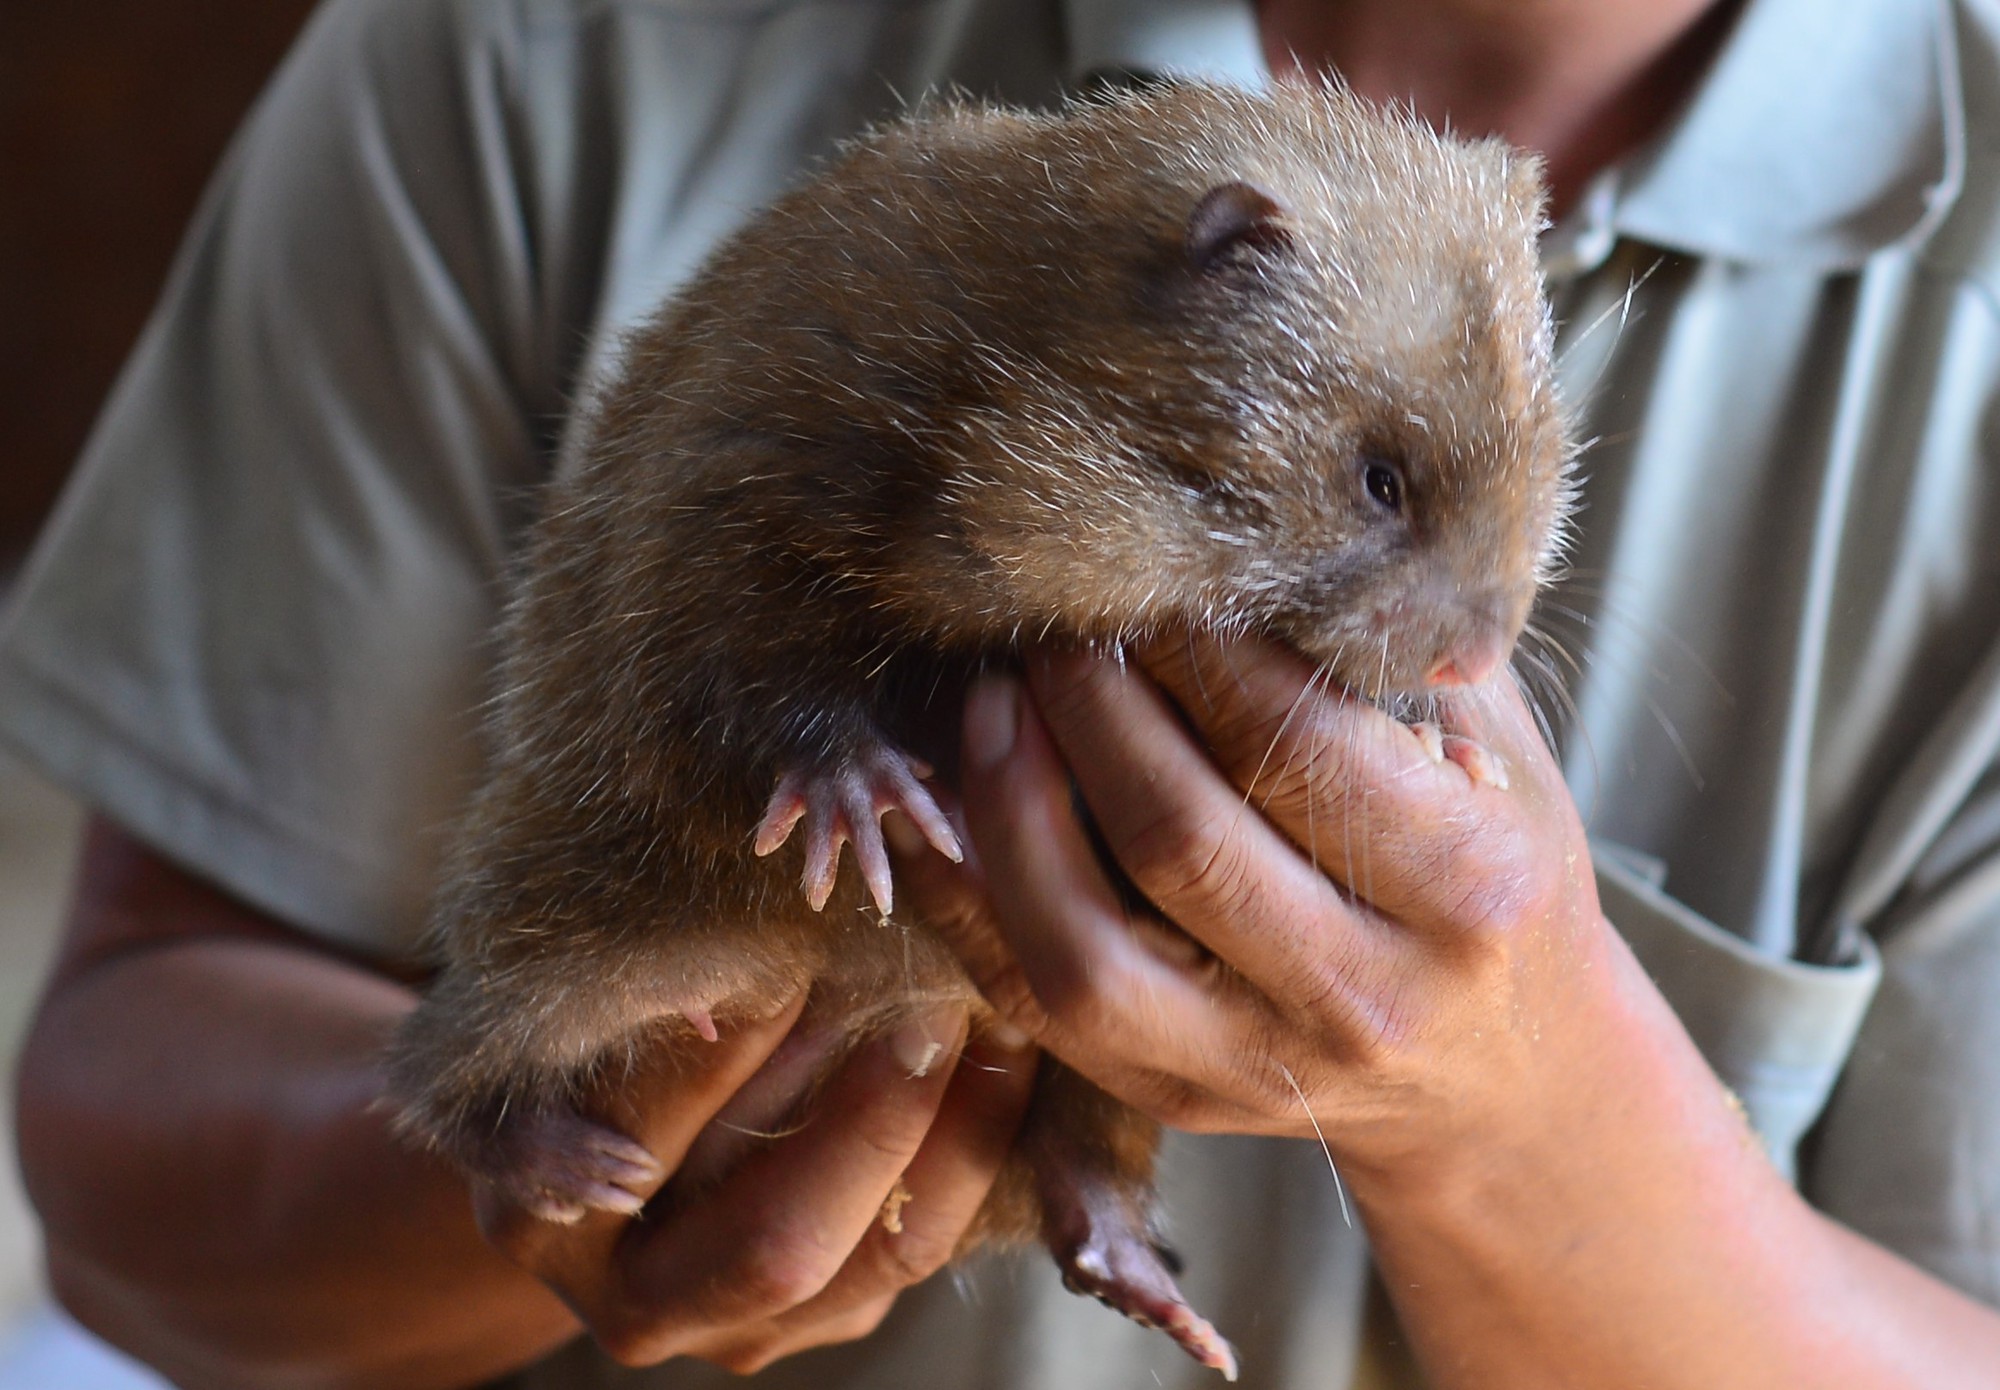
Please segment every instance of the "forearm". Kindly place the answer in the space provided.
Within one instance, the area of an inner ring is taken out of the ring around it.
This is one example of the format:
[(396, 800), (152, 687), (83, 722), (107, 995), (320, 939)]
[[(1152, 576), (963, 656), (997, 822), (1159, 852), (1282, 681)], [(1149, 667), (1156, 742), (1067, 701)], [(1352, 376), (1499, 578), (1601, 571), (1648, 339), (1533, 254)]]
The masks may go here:
[(1843, 1390), (1987, 1387), (2000, 1357), (2000, 1316), (1815, 1212), (1777, 1175), (1714, 1079), (1621, 945), (1591, 963), (1626, 977), (1623, 987), (1594, 996), (1607, 1014), (1593, 1035), (1620, 1050), (1613, 1062), (1563, 1079), (1571, 1093), (1548, 1099), (1537, 1140), (1512, 1149), (1474, 1146), (1404, 1170), (1350, 1172), (1389, 1291), (1438, 1390), (1647, 1385), (1655, 1390), (1838, 1386)]
[(205, 1385), (459, 1385), (522, 1363), (573, 1333), (570, 1317), (541, 1285), (499, 1259), (478, 1236), (462, 1184), (441, 1166), (396, 1144), (377, 1110), (377, 1057), (389, 1029), (412, 1001), (407, 990), (360, 967), (278, 942), (226, 936), (169, 941), (113, 956), (72, 975), (51, 992), (29, 1038), (19, 1082), (23, 1173), (47, 1231), (51, 1277), (64, 1301), (85, 1323), (184, 1380)]

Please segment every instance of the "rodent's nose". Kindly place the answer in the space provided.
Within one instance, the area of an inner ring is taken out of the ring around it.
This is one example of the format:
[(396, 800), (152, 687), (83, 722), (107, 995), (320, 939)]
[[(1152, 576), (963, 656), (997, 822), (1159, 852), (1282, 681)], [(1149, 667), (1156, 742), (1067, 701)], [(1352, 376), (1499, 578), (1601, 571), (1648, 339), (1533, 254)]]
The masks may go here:
[(1433, 688), (1479, 684), (1492, 675), (1502, 662), (1507, 645), (1491, 635), (1464, 641), (1442, 658), (1426, 675), (1426, 685)]

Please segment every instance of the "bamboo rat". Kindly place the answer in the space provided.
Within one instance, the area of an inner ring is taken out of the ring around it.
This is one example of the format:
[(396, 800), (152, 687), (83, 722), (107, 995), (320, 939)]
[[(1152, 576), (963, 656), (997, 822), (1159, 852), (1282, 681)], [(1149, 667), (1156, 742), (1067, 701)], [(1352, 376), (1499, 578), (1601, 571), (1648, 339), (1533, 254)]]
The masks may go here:
[[(1264, 94), (1173, 84), (1036, 114), (957, 103), (876, 130), (728, 240), (680, 295), (631, 336), (550, 485), (506, 614), (488, 773), (460, 827), (433, 915), (443, 972), (394, 1042), (390, 1088), (403, 1128), (548, 1220), (638, 1209), (648, 1154), (576, 1109), (582, 1092), (649, 1040), (694, 1050), (730, 1020), (812, 989), (808, 1013), (832, 1037), (823, 1066), (921, 1007), (963, 1000), (979, 1028), (991, 1016), (948, 951), (894, 903), (878, 817), (898, 807), (942, 853), (960, 852), (911, 743), (915, 707), (1032, 637), (1103, 645), (1186, 627), (1274, 636), (1374, 699), (1481, 679), (1504, 662), (1557, 546), (1572, 450), (1551, 377), (1550, 328), (1536, 264), (1543, 196), (1537, 162), (1496, 142), (1456, 142), (1329, 86), (1278, 86)], [(1230, 1345), (1185, 1304), (1153, 1231), (1155, 1126), (1061, 1066), (1046, 1062), (1015, 1153), (967, 1242), (1045, 1240), (1073, 1288), (1099, 1297), (1233, 1375)], [(838, 872), (844, 842), (861, 872)]]

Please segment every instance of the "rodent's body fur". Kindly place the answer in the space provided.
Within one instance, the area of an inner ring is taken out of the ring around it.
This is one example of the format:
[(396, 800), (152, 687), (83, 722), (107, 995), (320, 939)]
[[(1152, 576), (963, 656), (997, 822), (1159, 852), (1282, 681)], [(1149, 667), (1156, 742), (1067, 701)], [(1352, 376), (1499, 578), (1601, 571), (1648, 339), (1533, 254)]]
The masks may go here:
[[(864, 884), (843, 874), (823, 912), (805, 901), (794, 851), (755, 858), (751, 836), (787, 774), (834, 783), (909, 745), (908, 706), (1031, 637), (1106, 643), (1189, 625), (1278, 636), (1370, 695), (1414, 690), (1491, 666), (1510, 646), (1551, 558), (1566, 498), (1569, 446), (1550, 378), (1548, 326), (1534, 257), (1541, 199), (1537, 166), (1500, 145), (1455, 143), (1327, 87), (1253, 94), (1175, 85), (1040, 115), (957, 105), (876, 132), (728, 241), (680, 297), (632, 338), (546, 498), (509, 612), (489, 774), (465, 822), (435, 914), (445, 972), (398, 1040), (392, 1083), (410, 1129), (486, 1176), (533, 1188), (508, 1126), (569, 1107), (583, 1084), (648, 1036), (771, 1004), (811, 984), (815, 1013), (862, 1037), (929, 1000), (978, 1001), (949, 953), (920, 926), (867, 913)], [(1059, 1070), (1046, 1109), (1109, 1137), (1141, 1226), (1149, 1199), (1153, 1127)], [(987, 1233), (1029, 1237), (1045, 1225), (1048, 1183), (1014, 1172), (988, 1214)]]

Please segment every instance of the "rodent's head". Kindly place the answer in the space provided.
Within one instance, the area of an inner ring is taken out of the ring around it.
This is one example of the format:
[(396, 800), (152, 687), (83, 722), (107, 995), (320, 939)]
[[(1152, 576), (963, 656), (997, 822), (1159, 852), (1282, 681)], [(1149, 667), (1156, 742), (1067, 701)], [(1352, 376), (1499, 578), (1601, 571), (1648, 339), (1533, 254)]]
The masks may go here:
[[(992, 625), (1105, 639), (1188, 624), (1277, 635), (1324, 664), (1342, 683), (1376, 697), (1483, 678), (1506, 658), (1559, 548), (1572, 452), (1551, 377), (1551, 333), (1535, 255), (1543, 201), (1538, 163), (1496, 142), (1457, 142), (1330, 87), (1293, 88), (1264, 95), (1182, 86), (1080, 107), (1051, 122), (1014, 121), (993, 147), (1041, 174), (1000, 189), (989, 203), (964, 193), (960, 243), (937, 254), (984, 261), (959, 277), (980, 287), (983, 341), (959, 355), (942, 511), (925, 530), (940, 562), (925, 581), (945, 591), (968, 551), (988, 578), (979, 616)], [(918, 331), (949, 335), (943, 319)]]

